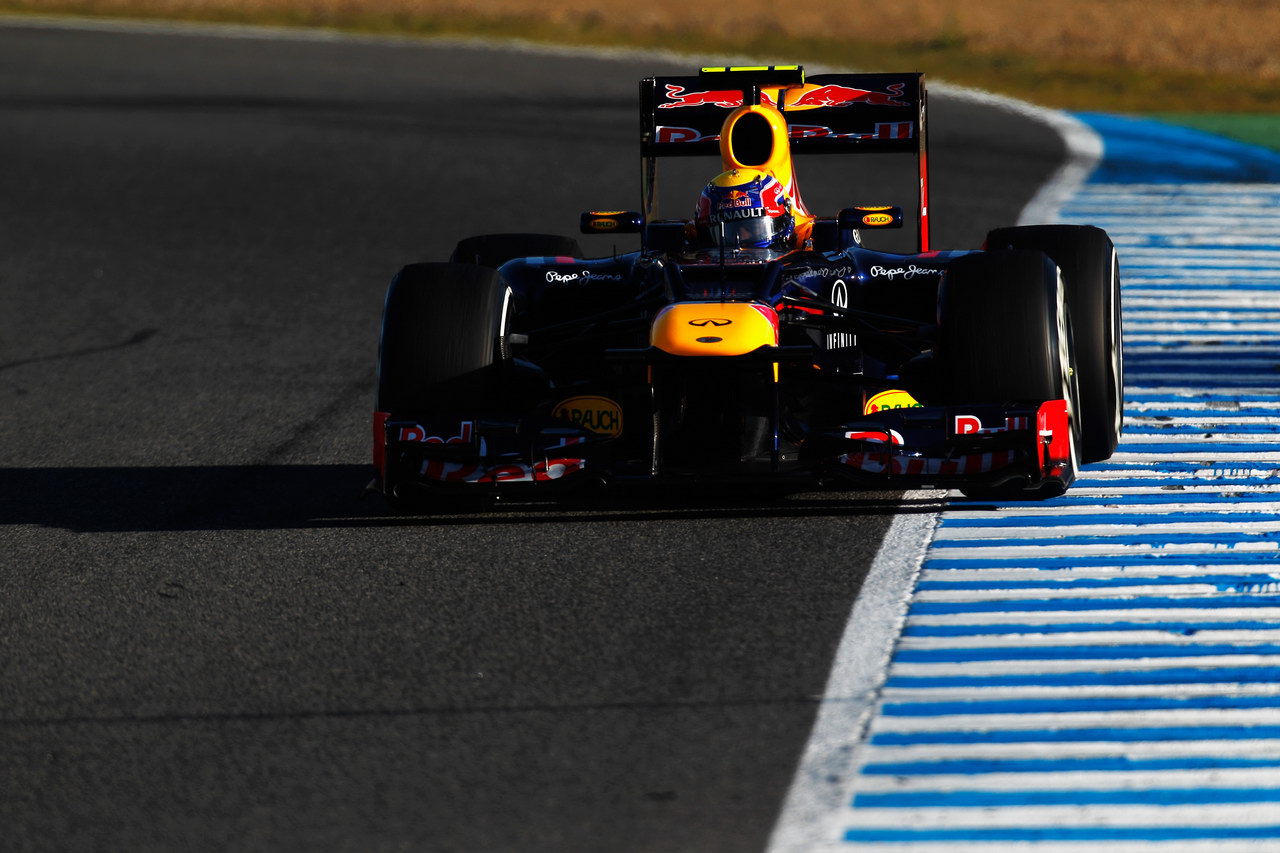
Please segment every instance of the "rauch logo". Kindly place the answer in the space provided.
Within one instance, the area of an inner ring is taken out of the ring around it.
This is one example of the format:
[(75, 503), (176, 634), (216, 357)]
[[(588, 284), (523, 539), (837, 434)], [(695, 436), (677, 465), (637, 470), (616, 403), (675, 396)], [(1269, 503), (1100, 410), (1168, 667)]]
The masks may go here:
[(621, 435), (623, 427), (622, 409), (615, 400), (598, 396), (581, 396), (564, 400), (554, 408), (553, 417), (564, 418), (592, 432), (611, 437), (617, 437)]

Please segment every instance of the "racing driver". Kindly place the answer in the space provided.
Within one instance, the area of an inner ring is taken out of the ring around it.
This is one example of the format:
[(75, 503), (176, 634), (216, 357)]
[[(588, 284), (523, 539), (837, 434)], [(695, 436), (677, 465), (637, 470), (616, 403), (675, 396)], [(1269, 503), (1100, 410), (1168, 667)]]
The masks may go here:
[(750, 169), (731, 169), (716, 176), (704, 188), (699, 197), (695, 214), (696, 242), (701, 246), (715, 245), (730, 250), (757, 248), (784, 253), (797, 247), (797, 226), (792, 203), (778, 180), (766, 172)]

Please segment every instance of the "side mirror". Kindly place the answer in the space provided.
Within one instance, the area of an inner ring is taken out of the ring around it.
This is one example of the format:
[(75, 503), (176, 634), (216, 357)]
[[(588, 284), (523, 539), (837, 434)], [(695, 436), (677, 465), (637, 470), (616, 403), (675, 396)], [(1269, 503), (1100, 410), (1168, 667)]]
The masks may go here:
[(645, 235), (645, 248), (650, 252), (656, 251), (671, 255), (678, 254), (684, 249), (686, 240), (686, 220), (657, 220), (648, 223)]
[(583, 234), (623, 233), (639, 233), (642, 229), (642, 217), (640, 213), (632, 211), (589, 211), (581, 214), (580, 223), (580, 229)]
[(840, 229), (887, 228), (901, 228), (903, 224), (903, 216), (902, 209), (897, 206), (858, 206), (842, 209), (838, 215), (838, 225)]
[(812, 233), (812, 247), (814, 251), (823, 252), (837, 252), (861, 246), (857, 229), (848, 227), (840, 228), (837, 218), (819, 218), (814, 221)]

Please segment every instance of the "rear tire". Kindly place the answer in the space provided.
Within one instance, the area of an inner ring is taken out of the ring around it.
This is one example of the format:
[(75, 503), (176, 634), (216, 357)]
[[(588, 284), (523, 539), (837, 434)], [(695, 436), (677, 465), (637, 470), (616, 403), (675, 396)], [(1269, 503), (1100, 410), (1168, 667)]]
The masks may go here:
[[(938, 291), (940, 335), (937, 356), (941, 386), (952, 403), (1039, 403), (1055, 399), (1067, 399), (1073, 449), (1077, 446), (1076, 383), (1072, 370), (1072, 336), (1062, 279), (1055, 264), (1040, 251), (1003, 251), (962, 256), (949, 266)], [(1004, 486), (961, 488), (966, 497), (986, 499), (1044, 499), (1061, 495), (1066, 490), (1057, 483), (1046, 483), (1033, 490), (1014, 482)]]
[(1038, 249), (1050, 257), (1062, 271), (1073, 329), (1079, 391), (1080, 458), (1086, 463), (1103, 461), (1112, 455), (1118, 443), (1123, 421), (1123, 358), (1121, 302), (1117, 257), (1114, 246), (1104, 230), (1091, 226), (1046, 225), (998, 229), (990, 232), (987, 241), (988, 250), (1017, 249)]
[(452, 263), (481, 265), (496, 269), (508, 261), (516, 258), (557, 256), (579, 258), (583, 255), (576, 239), (554, 235), (540, 234), (511, 233), (483, 235), (468, 238), (459, 242), (450, 258)]

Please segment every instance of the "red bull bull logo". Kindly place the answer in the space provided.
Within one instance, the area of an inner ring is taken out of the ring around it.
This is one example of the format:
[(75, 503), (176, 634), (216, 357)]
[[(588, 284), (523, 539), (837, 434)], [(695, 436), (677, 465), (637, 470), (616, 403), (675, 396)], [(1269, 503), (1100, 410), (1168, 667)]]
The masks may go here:
[(807, 86), (792, 96), (788, 97), (787, 104), (789, 108), (816, 107), (846, 107), (858, 104), (882, 106), (911, 106), (910, 101), (902, 100), (905, 83), (896, 83), (888, 86), (886, 91), (882, 92), (834, 84), (820, 85), (811, 88)]
[(686, 91), (685, 87), (678, 85), (666, 84), (668, 102), (658, 105), (661, 109), (698, 106), (715, 106), (725, 108), (734, 108), (742, 106), (743, 100), (743, 93), (739, 90)]
[[(912, 106), (910, 101), (902, 100), (906, 83), (895, 83), (887, 86), (885, 92), (835, 84), (812, 85), (786, 90), (786, 109), (849, 107), (856, 104), (879, 106)], [(683, 107), (714, 106), (728, 109), (743, 106), (743, 93), (739, 90), (687, 91), (684, 86), (665, 83), (667, 102), (657, 105), (660, 110)], [(778, 89), (761, 91), (761, 103), (777, 107)]]
[[(685, 87), (672, 84), (665, 84), (668, 103), (659, 104), (658, 108), (666, 109), (691, 106), (715, 106), (723, 108), (735, 108), (743, 106), (743, 93), (739, 90), (686, 91)], [(761, 91), (761, 103), (771, 106), (777, 107), (776, 89)]]

